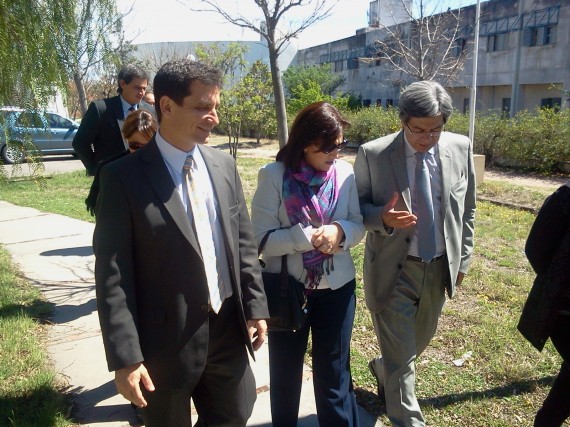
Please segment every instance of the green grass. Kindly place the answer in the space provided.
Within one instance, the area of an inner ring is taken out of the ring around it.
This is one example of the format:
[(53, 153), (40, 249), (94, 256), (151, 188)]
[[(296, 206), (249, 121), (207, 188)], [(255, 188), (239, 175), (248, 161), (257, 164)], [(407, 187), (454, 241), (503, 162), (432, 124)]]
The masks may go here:
[(493, 200), (497, 200), (503, 202), (512, 202), (516, 204), (534, 208), (540, 208), (545, 198), (553, 192), (553, 190), (548, 188), (542, 188), (534, 187), (530, 188), (505, 182), (489, 180), (486, 180), (478, 186), (478, 195)]
[(85, 176), (85, 172), (82, 170), (63, 174), (56, 174), (48, 178), (37, 180), (0, 181), (1, 199), (17, 205), (31, 207), (40, 210), (64, 215), (86, 221), (94, 222), (93, 217), (86, 211), (84, 201), (89, 191), (93, 178)]
[[(436, 336), (417, 364), (417, 394), (429, 425), (445, 427), (484, 426), (530, 426), (534, 415), (548, 391), (562, 361), (549, 343), (541, 354), (524, 340), (515, 327), (534, 276), (524, 256), (523, 246), (534, 217), (531, 213), (479, 201), (476, 219), (475, 253), (470, 271), (454, 298), (446, 304)], [(59, 175), (47, 180), (43, 189), (30, 182), (3, 184), (0, 188), (1, 199), (15, 203), (86, 220), (93, 220), (85, 211), (83, 202), (91, 181), (81, 172)], [(367, 362), (379, 352), (369, 313), (365, 307), (362, 286), (362, 266), (364, 245), (360, 244), (352, 251), (357, 267), (357, 309), (353, 335), (352, 357), (351, 362), (357, 397), (360, 403), (389, 426), (384, 407), (375, 394), (376, 385), (367, 368)], [(484, 195), (493, 194), (508, 201), (539, 207), (551, 190), (528, 189), (510, 184), (487, 182), (479, 188)], [(248, 204), (255, 190), (258, 168), (272, 160), (240, 157), (238, 163)], [(472, 357), (462, 367), (456, 367), (452, 362), (468, 351), (472, 351)]]
[(52, 311), (52, 305), (44, 301), (38, 289), (25, 282), (11, 262), (8, 252), (0, 246), (0, 426), (46, 426), (61, 427), (71, 425), (64, 414), (68, 413), (70, 406), (59, 389), (57, 379), (48, 359), (45, 349), (46, 330), (39, 320)]

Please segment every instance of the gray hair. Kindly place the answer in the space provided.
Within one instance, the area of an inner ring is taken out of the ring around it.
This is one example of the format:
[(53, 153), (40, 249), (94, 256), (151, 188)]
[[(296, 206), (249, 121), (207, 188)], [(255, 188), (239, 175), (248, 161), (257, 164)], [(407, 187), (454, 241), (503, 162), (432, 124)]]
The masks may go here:
[(451, 115), (453, 110), (452, 102), (451, 98), (444, 88), (438, 83), (434, 81), (419, 81), (411, 84), (402, 92), (399, 101), (399, 117), (402, 122), (407, 123), (411, 117), (433, 117), (441, 114), (445, 124)]

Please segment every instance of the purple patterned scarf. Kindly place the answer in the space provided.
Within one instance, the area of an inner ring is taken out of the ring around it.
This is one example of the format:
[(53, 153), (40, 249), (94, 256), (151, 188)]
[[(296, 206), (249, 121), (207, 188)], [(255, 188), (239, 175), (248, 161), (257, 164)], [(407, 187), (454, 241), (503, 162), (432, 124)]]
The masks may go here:
[[(315, 228), (331, 223), (337, 205), (338, 193), (338, 184), (336, 178), (336, 169), (334, 164), (327, 172), (316, 171), (303, 160), (300, 165), (300, 172), (294, 173), (287, 167), (284, 174), (282, 191), (287, 214), (291, 225), (301, 224), (305, 226), (311, 225)], [(334, 269), (333, 255), (325, 254), (315, 249), (302, 254), (304, 268), (307, 270), (307, 277), (305, 282), (310, 290), (317, 287), (326, 269), (327, 273)]]

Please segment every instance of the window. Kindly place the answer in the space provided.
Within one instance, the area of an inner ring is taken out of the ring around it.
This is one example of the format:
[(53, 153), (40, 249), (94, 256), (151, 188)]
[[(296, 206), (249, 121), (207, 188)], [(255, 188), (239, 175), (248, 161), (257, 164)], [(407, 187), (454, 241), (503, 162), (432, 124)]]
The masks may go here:
[(458, 57), (465, 53), (466, 48), (467, 44), (467, 40), (464, 38), (459, 38), (455, 40), (455, 42), (454, 53), (456, 57)]
[(376, 101), (376, 105), (377, 107), (381, 107), (382, 105), (382, 100), (379, 98), (377, 98)]
[(488, 36), (487, 45), (487, 51), (489, 52), (505, 50), (509, 49), (509, 33), (501, 33), (499, 34), (495, 34)]
[(48, 127), (44, 122), (39, 114), (32, 112), (22, 112), (18, 117), (16, 121), (16, 126), (21, 127), (44, 128)]
[(390, 98), (386, 100), (386, 107), (393, 106), (394, 104), (393, 99), (390, 99)]
[(537, 46), (538, 44), (538, 28), (531, 28), (528, 30), (528, 34), (529, 46)]
[(334, 71), (337, 72), (342, 72), (344, 68), (344, 62), (343, 60), (339, 60), (334, 62)]
[(529, 47), (555, 44), (556, 40), (556, 26), (546, 26), (542, 27), (525, 28), (523, 35), (523, 45)]
[(558, 111), (561, 107), (561, 98), (545, 98), (541, 99), (541, 108), (549, 108), (554, 109)]
[(359, 63), (358, 58), (349, 58), (347, 61), (347, 68), (348, 70), (357, 69), (359, 68)]
[(470, 102), (470, 98), (464, 98), (463, 101), (463, 114), (466, 114), (469, 110)]
[(543, 28), (543, 45), (547, 45), (555, 43), (556, 39), (556, 27), (552, 26), (548, 26)]
[(510, 116), (511, 104), (511, 99), (510, 97), (508, 98), (502, 98), (502, 102), (501, 115), (503, 118), (507, 118)]
[(49, 127), (54, 128), (68, 129), (73, 127), (73, 125), (70, 121), (63, 117), (59, 115), (51, 113), (45, 113), (45, 117), (49, 124)]

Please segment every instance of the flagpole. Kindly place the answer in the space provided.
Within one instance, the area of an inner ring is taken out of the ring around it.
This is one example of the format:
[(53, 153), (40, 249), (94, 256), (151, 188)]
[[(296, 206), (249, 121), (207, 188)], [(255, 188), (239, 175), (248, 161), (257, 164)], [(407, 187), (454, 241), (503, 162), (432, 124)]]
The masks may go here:
[(474, 52), (473, 63), (472, 80), (470, 102), (470, 106), (469, 113), (470, 111), (469, 130), (469, 137), (472, 142), (474, 141), (475, 116), (476, 106), (477, 73), (478, 56), (479, 44), (479, 34), (480, 12), (480, 0), (477, 0), (476, 7), (475, 29)]

